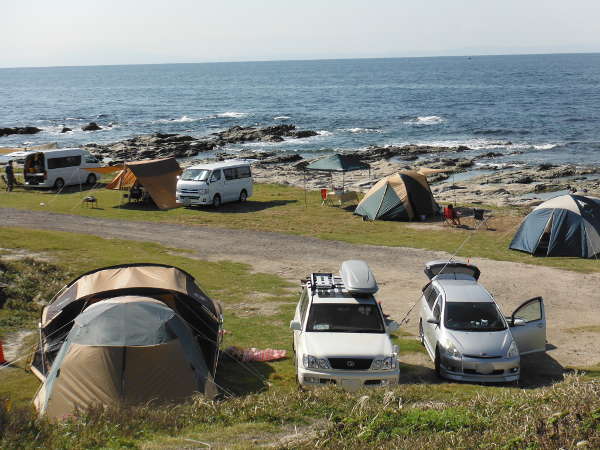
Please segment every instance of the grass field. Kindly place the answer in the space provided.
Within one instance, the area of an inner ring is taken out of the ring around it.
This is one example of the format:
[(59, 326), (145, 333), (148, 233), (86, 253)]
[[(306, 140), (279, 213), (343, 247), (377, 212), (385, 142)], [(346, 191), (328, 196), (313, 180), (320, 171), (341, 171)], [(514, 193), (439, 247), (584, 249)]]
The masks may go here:
[[(229, 361), (220, 366), (218, 382), (237, 394), (233, 397), (211, 403), (199, 397), (185, 404), (161, 408), (144, 407), (110, 411), (89, 411), (70, 421), (58, 425), (34, 418), (30, 403), (38, 384), (35, 378), (25, 370), (25, 361), (0, 371), (0, 448), (165, 448), (202, 447), (201, 443), (232, 448), (248, 448), (260, 445), (300, 448), (316, 447), (393, 448), (453, 447), (458, 448), (488, 447), (513, 448), (594, 448), (600, 446), (600, 386), (593, 378), (570, 375), (562, 382), (535, 389), (520, 389), (514, 386), (487, 386), (426, 381), (411, 375), (411, 366), (401, 365), (403, 383), (395, 389), (347, 393), (331, 388), (301, 393), (295, 386), (293, 365), (289, 358), (275, 363), (254, 363), (251, 367), (260, 377)], [(32, 326), (38, 313), (40, 301), (53, 294), (60, 285), (85, 271), (101, 266), (137, 261), (156, 262), (178, 266), (194, 275), (204, 290), (224, 304), (226, 336), (224, 346), (233, 345), (291, 349), (291, 335), (287, 325), (291, 317), (296, 299), (297, 287), (274, 275), (253, 273), (247, 265), (229, 262), (207, 262), (186, 257), (181, 251), (152, 244), (99, 238), (68, 233), (0, 228), (0, 240), (7, 256), (15, 249), (45, 257), (48, 261), (42, 263), (32, 260), (2, 261), (4, 276), (10, 278), (12, 288), (0, 316), (0, 335)], [(413, 337), (401, 332), (394, 339), (400, 345), (401, 355), (423, 351)], [(590, 375), (596, 376), (596, 368), (591, 368)]]
[[(527, 263), (584, 272), (600, 272), (600, 263), (596, 260), (588, 260), (577, 258), (538, 258), (524, 253), (509, 250), (508, 246), (525, 212), (519, 209), (503, 208), (494, 210), (495, 217), (490, 221), (491, 230), (480, 229), (476, 231), (437, 226), (431, 223), (371, 222), (366, 222), (351, 213), (352, 208), (322, 207), (319, 193), (281, 185), (255, 184), (255, 196), (245, 204), (236, 203), (226, 204), (218, 210), (211, 208), (180, 208), (167, 211), (162, 211), (152, 208), (122, 204), (122, 192), (103, 189), (79, 192), (77, 188), (71, 188), (70, 192), (60, 194), (39, 190), (18, 190), (9, 194), (0, 190), (0, 206), (133, 221), (152, 221), (176, 223), (191, 225), (279, 232), (361, 244), (410, 247), (444, 251), (464, 257), (483, 257), (491, 259)], [(94, 209), (82, 207), (82, 198), (91, 194), (97, 197), (100, 208)]]

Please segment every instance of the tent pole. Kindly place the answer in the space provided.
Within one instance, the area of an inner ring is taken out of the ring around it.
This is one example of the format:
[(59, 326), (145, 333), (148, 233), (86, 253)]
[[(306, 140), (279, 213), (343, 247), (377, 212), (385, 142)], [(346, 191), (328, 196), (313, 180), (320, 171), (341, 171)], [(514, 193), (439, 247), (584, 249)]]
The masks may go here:
[(304, 193), (305, 205), (305, 209), (307, 206), (307, 183), (306, 174), (306, 170), (303, 171), (304, 187)]

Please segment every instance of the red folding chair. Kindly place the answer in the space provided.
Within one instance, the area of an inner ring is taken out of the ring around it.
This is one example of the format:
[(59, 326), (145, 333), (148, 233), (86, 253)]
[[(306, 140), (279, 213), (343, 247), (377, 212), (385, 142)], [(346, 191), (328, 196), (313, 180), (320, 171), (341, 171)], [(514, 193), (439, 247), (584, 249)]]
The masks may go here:
[(322, 201), (321, 206), (325, 205), (330, 203), (330, 200), (328, 198), (328, 189), (326, 188), (321, 188), (320, 190)]

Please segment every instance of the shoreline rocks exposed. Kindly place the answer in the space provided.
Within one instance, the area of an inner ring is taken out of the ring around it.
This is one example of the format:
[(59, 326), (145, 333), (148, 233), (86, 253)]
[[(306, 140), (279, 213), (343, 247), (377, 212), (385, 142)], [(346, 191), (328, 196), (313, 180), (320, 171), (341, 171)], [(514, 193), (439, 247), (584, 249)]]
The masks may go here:
[(41, 129), (36, 127), (30, 126), (26, 126), (24, 127), (10, 127), (0, 128), (0, 137), (5, 136), (16, 134), (36, 134), (42, 131)]

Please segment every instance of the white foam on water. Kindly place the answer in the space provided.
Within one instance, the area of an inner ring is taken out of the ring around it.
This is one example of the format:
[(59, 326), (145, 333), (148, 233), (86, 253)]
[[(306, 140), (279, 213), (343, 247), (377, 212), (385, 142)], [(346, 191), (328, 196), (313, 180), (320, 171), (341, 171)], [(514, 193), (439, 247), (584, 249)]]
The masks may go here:
[(289, 116), (277, 116), (272, 119), (274, 120), (288, 120), (292, 118)]
[(216, 114), (216, 117), (223, 118), (239, 118), (244, 117), (249, 115), (249, 113), (231, 111), (227, 112)]
[(534, 148), (537, 150), (549, 150), (554, 148), (560, 145), (561, 144), (550, 143), (545, 144), (533, 145), (533, 149)]
[(326, 130), (317, 130), (318, 136), (332, 136), (334, 133), (330, 131)]
[(204, 120), (201, 118), (193, 118), (186, 115), (184, 115), (179, 118), (175, 119), (161, 119), (153, 121), (152, 123), (177, 123), (194, 122)]
[(378, 129), (374, 128), (366, 128), (357, 127), (353, 128), (343, 129), (343, 131), (348, 131), (348, 132), (357, 134), (362, 133), (382, 133), (382, 131)]
[(439, 124), (446, 121), (443, 117), (435, 115), (429, 116), (419, 116), (404, 122), (405, 124), (418, 125), (432, 125)]

